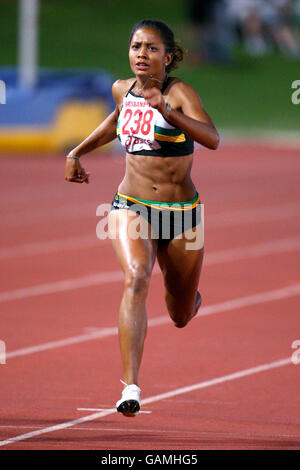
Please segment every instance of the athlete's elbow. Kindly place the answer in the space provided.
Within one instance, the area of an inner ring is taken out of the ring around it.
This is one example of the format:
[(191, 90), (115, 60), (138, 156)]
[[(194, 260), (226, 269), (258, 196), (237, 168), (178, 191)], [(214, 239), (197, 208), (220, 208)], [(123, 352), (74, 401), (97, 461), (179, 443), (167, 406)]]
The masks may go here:
[(218, 148), (220, 141), (219, 133), (217, 131), (214, 126), (211, 126), (207, 125), (205, 135), (202, 134), (199, 138), (198, 142), (203, 145), (207, 148), (212, 150), (216, 150)]
[(206, 146), (207, 148), (211, 150), (215, 150), (219, 147), (220, 139), (219, 135), (216, 131), (209, 136), (209, 139), (207, 139)]
[(211, 136), (211, 148), (212, 150), (216, 150), (219, 146), (220, 141), (220, 137), (219, 134), (215, 128), (214, 128), (212, 133)]
[(220, 142), (220, 138), (218, 133), (217, 132), (212, 141), (212, 144), (210, 148), (213, 150), (216, 150), (219, 146)]

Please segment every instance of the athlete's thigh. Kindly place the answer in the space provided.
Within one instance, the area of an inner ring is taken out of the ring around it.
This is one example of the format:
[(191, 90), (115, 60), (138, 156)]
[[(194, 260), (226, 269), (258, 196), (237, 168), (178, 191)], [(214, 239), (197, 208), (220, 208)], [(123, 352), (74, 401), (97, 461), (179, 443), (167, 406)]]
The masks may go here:
[[(157, 253), (157, 258), (164, 277), (165, 286), (169, 293), (176, 296), (176, 294), (181, 295), (185, 293), (189, 295), (197, 289), (200, 277), (204, 252), (203, 241), (203, 228), (201, 224), (196, 227), (187, 231), (166, 243), (159, 245)], [(191, 235), (193, 232), (195, 235), (194, 241), (192, 241)]]
[(144, 270), (150, 275), (152, 271), (156, 256), (157, 248), (157, 240), (151, 239), (151, 228), (147, 221), (141, 216), (127, 209), (121, 209), (119, 210), (112, 210), (109, 215), (109, 234), (112, 241), (113, 248), (115, 252), (121, 267), (124, 272), (131, 270)]

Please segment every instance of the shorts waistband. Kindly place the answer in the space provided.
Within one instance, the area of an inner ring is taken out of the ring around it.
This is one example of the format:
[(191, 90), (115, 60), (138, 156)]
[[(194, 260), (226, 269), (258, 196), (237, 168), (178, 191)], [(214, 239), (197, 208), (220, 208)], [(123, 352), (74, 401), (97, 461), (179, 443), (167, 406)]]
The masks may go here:
[(118, 196), (127, 200), (133, 203), (142, 204), (146, 206), (155, 208), (161, 210), (180, 210), (178, 211), (186, 210), (190, 210), (196, 207), (200, 202), (200, 197), (197, 191), (195, 196), (192, 200), (183, 202), (164, 202), (154, 201), (136, 198), (117, 192)]

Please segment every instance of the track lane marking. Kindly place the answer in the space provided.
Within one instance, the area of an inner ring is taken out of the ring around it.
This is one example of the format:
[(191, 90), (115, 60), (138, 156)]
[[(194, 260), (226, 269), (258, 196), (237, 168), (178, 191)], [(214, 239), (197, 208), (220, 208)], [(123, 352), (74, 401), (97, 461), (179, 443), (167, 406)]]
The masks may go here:
[[(96, 235), (82, 235), (82, 236), (59, 238), (47, 241), (35, 243), (30, 243), (4, 248), (0, 248), (0, 260), (13, 259), (44, 254), (46, 255), (62, 251), (71, 250), (85, 249), (97, 246), (102, 247), (102, 244), (106, 242), (112, 242), (109, 238), (102, 240), (98, 239)], [(270, 242), (264, 242), (233, 249), (230, 251), (248, 248), (253, 250), (256, 249), (268, 252), (268, 246), (273, 247), (278, 246), (279, 250), (284, 245), (284, 251), (290, 251), (294, 248), (299, 249), (300, 237), (290, 237), (286, 238), (274, 240)]]
[[(120, 282), (123, 278), (123, 274), (121, 270), (115, 271), (98, 273), (78, 278), (74, 278), (31, 286), (13, 290), (0, 292), (0, 303), (42, 295), (53, 294), (60, 292), (102, 284), (113, 282)], [(300, 249), (300, 237), (288, 237), (290, 238), (281, 239), (229, 249), (212, 252), (208, 252), (205, 256), (203, 265), (204, 267), (223, 262), (228, 262), (268, 255), (274, 253), (295, 251)], [(159, 269), (155, 266), (153, 274), (159, 273)]]
[(120, 281), (123, 279), (123, 272), (119, 269), (118, 271), (102, 272), (89, 275), (77, 278), (64, 279), (64, 280), (46, 283), (28, 287), (17, 289), (0, 293), (0, 302), (5, 302), (19, 299), (57, 293), (75, 289), (88, 287), (96, 285)]
[(266, 222), (280, 220), (291, 217), (300, 217), (300, 206), (296, 203), (288, 203), (275, 206), (270, 206), (256, 207), (245, 209), (247, 210), (242, 209), (230, 212), (224, 212), (214, 216), (211, 221), (207, 223), (208, 217), (206, 217), (206, 223), (211, 227), (216, 227), (249, 224), (260, 222)]
[[(266, 222), (286, 218), (300, 216), (300, 207), (299, 203), (286, 203), (275, 206), (265, 206), (257, 208), (247, 208), (240, 210), (224, 212), (207, 217), (207, 226), (212, 228), (230, 225), (241, 225), (253, 223), (253, 221), (257, 221)], [(16, 257), (29, 256), (50, 252), (60, 251), (68, 248), (68, 244), (73, 244), (75, 249), (82, 247), (81, 243), (86, 243), (88, 247), (97, 245), (101, 241), (94, 235), (84, 235), (73, 237), (68, 237), (67, 239), (59, 238), (51, 240), (34, 243), (28, 243), (0, 249), (0, 259), (10, 259)], [(2, 223), (5, 221), (2, 218)], [(107, 240), (101, 240), (102, 242)]]
[(110, 241), (109, 239), (105, 240), (99, 240), (95, 234), (93, 235), (84, 235), (61, 238), (57, 238), (50, 240), (38, 242), (28, 243), (0, 249), (0, 258), (1, 260), (32, 256), (44, 254), (48, 254), (62, 251), (84, 249), (95, 246), (106, 241)]
[[(276, 434), (264, 433), (266, 434), (259, 433), (235, 432), (213, 431), (205, 430), (207, 431), (193, 430), (185, 430), (185, 434), (200, 435), (214, 435), (235, 436), (258, 438), (263, 438), (270, 437), (278, 439), (282, 438), (286, 438), (299, 439), (300, 435), (292, 434)], [(87, 431), (94, 432), (105, 431), (122, 432), (127, 433), (131, 431), (135, 432), (135, 429), (116, 427), (112, 428), (106, 427), (101, 427), (97, 426), (91, 427), (86, 427), (82, 426), (78, 427), (74, 426), (69, 428), (70, 430), (79, 431)], [(167, 430), (163, 429), (151, 429), (139, 428), (139, 431), (151, 434), (154, 433), (158, 434), (169, 433), (175, 433), (182, 434), (182, 430), (170, 429)], [(0, 429), (32, 429), (43, 429), (42, 425), (39, 426), (35, 425), (30, 426), (28, 425), (0, 425)]]
[(230, 262), (245, 259), (264, 256), (275, 253), (295, 251), (300, 250), (300, 237), (290, 237), (286, 238), (278, 239), (266, 242), (259, 243), (221, 250), (205, 253), (203, 265), (211, 265), (219, 263)]
[[(1, 220), (3, 227), (11, 228), (21, 226), (27, 226), (36, 223), (42, 223), (43, 219), (49, 221), (49, 216), (52, 220), (78, 218), (95, 216), (96, 208), (101, 204), (110, 204), (110, 201), (101, 201), (98, 203), (93, 202), (85, 203), (78, 203), (74, 211), (74, 204), (67, 204), (50, 209), (49, 207), (37, 208), (33, 211), (31, 206), (26, 214), (23, 207), (19, 211), (7, 212), (6, 206), (4, 211), (0, 210)], [(239, 224), (240, 217), (244, 223), (249, 210), (249, 215), (261, 217), (265, 216), (271, 220), (275, 217), (276, 221), (278, 218), (295, 216), (300, 208), (299, 202), (287, 202), (282, 204), (257, 207), (251, 207), (233, 211), (223, 212), (220, 214), (214, 214), (213, 219), (222, 221), (223, 217), (230, 217), (231, 220)], [(226, 186), (234, 184), (235, 187), (244, 186), (244, 184), (229, 181), (225, 183)], [(219, 190), (221, 185), (217, 183)]]
[[(201, 307), (199, 313), (193, 320), (205, 316), (220, 313), (267, 302), (271, 302), (275, 300), (279, 300), (295, 296), (300, 295), (300, 283), (294, 285), (241, 297), (221, 302), (211, 305)], [(118, 333), (118, 327), (110, 327), (92, 331), (88, 333), (55, 341), (48, 342), (33, 346), (6, 352), (6, 360), (17, 357), (54, 349), (80, 343), (87, 341), (95, 340), (119, 334)], [(148, 319), (148, 327), (157, 326), (171, 322), (169, 316), (166, 315)]]
[[(141, 406), (145, 405), (183, 394), (231, 381), (246, 377), (255, 374), (292, 364), (290, 357), (246, 369), (238, 371), (233, 373), (180, 388), (144, 399), (141, 402)], [(0, 441), (0, 446), (4, 446), (18, 442), (48, 433), (58, 431), (72, 427), (79, 424), (102, 418), (116, 413), (116, 409), (111, 408), (105, 411), (102, 411), (56, 425), (33, 431)]]

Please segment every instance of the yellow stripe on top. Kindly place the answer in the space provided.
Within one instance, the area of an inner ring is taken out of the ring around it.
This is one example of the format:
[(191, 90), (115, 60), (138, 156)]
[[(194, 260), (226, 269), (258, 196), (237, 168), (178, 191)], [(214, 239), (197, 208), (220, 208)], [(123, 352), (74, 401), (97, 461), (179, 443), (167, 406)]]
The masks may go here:
[[(178, 143), (182, 142), (186, 142), (186, 138), (184, 133), (181, 134), (176, 136), (166, 135), (155, 133), (154, 136), (156, 140), (163, 141)], [(120, 130), (118, 126), (117, 129), (117, 135), (120, 135)]]
[(187, 141), (184, 133), (181, 134), (176, 136), (167, 135), (163, 135), (158, 133), (155, 133), (155, 139), (159, 141), (165, 141), (178, 143)]
[[(200, 197), (197, 192), (197, 197), (195, 200), (184, 202), (173, 202), (169, 203), (165, 202), (151, 201), (134, 198), (130, 196), (124, 195), (118, 191), (118, 195), (134, 203), (140, 204), (159, 210), (164, 210), (181, 211), (190, 210), (196, 207), (200, 202)], [(177, 205), (180, 204), (180, 206)]]

